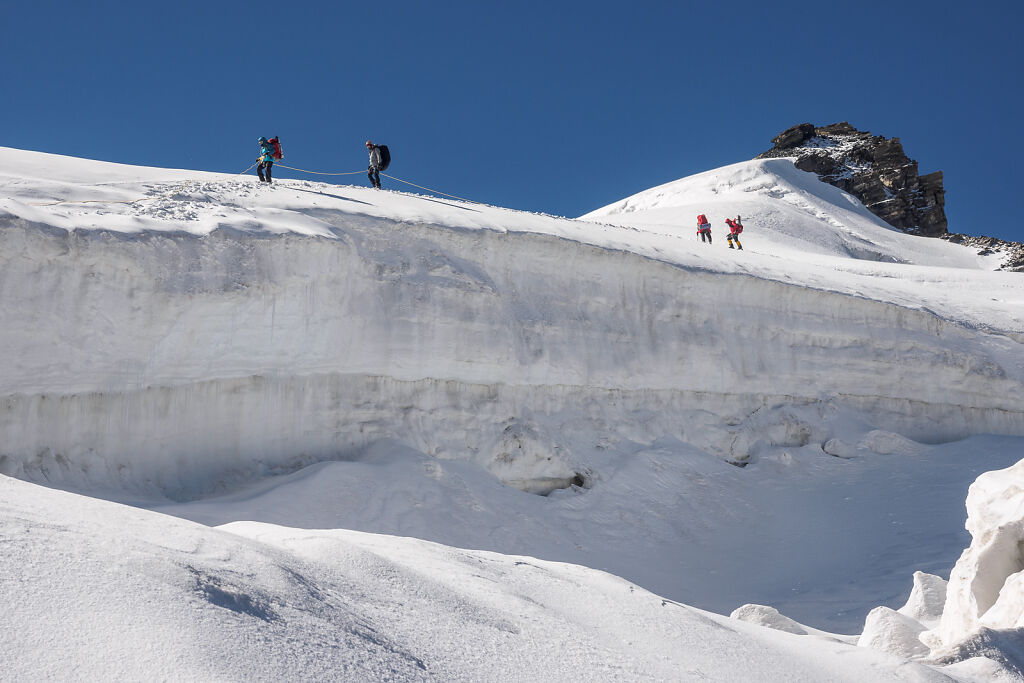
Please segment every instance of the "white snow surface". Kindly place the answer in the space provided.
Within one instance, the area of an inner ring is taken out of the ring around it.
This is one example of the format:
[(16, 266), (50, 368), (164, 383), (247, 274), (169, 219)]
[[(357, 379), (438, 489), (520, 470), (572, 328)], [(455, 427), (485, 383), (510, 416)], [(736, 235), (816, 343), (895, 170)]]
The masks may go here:
[[(884, 657), (800, 625), (810, 636), (776, 633), (675, 604), (681, 601), (726, 614), (746, 602), (773, 606), (800, 623), (852, 634), (872, 607), (902, 604), (912, 572), (947, 573), (966, 542), (962, 503), (968, 484), (984, 471), (1008, 467), (1024, 456), (1024, 279), (958, 245), (905, 235), (882, 224), (852, 198), (781, 159), (744, 162), (655, 188), (575, 220), (411, 194), (296, 180), (261, 187), (253, 177), (134, 167), (0, 148), (0, 473), (4, 488), (0, 561), (13, 570), (0, 595), (22, 625), (0, 632), (1, 668), (25, 673), (44, 660), (51, 678), (135, 678), (144, 670), (191, 678), (273, 678), (279, 661), (301, 667), (311, 681), (343, 670), (371, 677), (489, 680), (519, 665), (523, 680), (678, 679), (740, 680), (757, 667), (771, 680), (933, 680), (934, 670), (904, 662), (912, 653), (889, 626), (908, 614), (880, 612), (876, 634), (902, 656)], [(743, 252), (725, 249), (722, 218), (740, 213), (744, 219)], [(693, 233), (698, 212), (711, 217), (716, 243), (703, 246)], [(69, 636), (68, 657), (42, 657), (48, 634)], [(942, 670), (969, 681), (990, 663), (960, 661)], [(146, 511), (33, 487), (26, 481), (151, 508)], [(103, 632), (88, 610), (106, 610), (104, 622), (157, 627)], [(544, 568), (546, 579), (522, 579), (519, 561)], [(681, 643), (713, 643), (707, 661)], [(60, 611), (90, 597), (62, 627)], [(626, 592), (649, 602), (631, 613)], [(175, 647), (153, 650), (165, 636)]]
[(951, 679), (930, 668), (824, 638), (807, 640), (670, 602), (612, 575), (577, 566), (442, 546), (418, 540), (340, 530), (311, 531), (247, 522), (214, 529), (161, 515), (0, 477), (0, 571), (5, 624), (0, 634), (0, 669), (5, 680), (283, 680), (590, 681), (594, 680), (943, 681)]
[(913, 586), (910, 596), (905, 605), (898, 610), (902, 614), (911, 618), (928, 628), (933, 628), (938, 625), (943, 613), (947, 592), (948, 582), (940, 577), (918, 571), (913, 575)]

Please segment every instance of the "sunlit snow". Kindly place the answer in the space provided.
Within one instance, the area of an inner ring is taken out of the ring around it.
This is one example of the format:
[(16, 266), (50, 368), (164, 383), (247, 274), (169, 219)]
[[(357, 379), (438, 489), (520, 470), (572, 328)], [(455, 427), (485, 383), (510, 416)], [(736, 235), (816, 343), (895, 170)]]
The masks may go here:
[[(0, 632), (0, 668), (16, 679), (110, 679), (693, 680), (1011, 680), (1024, 658), (1005, 645), (1021, 633), (1021, 607), (1010, 555), (992, 550), (1024, 539), (979, 520), (965, 532), (967, 485), (1024, 458), (1024, 278), (960, 245), (902, 234), (873, 217), (856, 200), (780, 159), (745, 162), (674, 181), (573, 220), (400, 192), (286, 179), (266, 188), (248, 176), (133, 167), (6, 149), (0, 159), (0, 475), (0, 595), (10, 617)], [(1020, 509), (990, 501), (972, 504), (972, 519), (1022, 525)], [(726, 248), (724, 218), (743, 215), (743, 252)], [(711, 218), (714, 244), (702, 244), (695, 232), (699, 212)], [(998, 498), (1016, 479), (986, 477), (978, 484)], [(967, 584), (985, 576), (981, 610)]]

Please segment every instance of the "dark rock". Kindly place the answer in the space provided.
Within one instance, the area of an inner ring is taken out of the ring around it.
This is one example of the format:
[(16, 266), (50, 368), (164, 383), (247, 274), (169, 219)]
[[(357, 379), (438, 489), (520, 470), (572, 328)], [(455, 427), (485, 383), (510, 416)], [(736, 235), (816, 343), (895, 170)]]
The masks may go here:
[(806, 140), (814, 136), (815, 130), (813, 124), (807, 123), (803, 123), (788, 129), (771, 140), (776, 149), (787, 149), (797, 147)]
[(996, 254), (1002, 257), (1002, 261), (999, 270), (1018, 272), (1024, 272), (1024, 243), (1005, 241), (997, 238), (985, 236), (973, 236), (951, 233), (941, 237), (951, 242), (978, 249), (978, 256), (984, 256)]
[(845, 121), (820, 128), (823, 134), (831, 135), (850, 134), (859, 132), (851, 125)]
[(917, 162), (907, 157), (898, 137), (889, 139), (856, 129), (846, 121), (816, 128), (810, 124), (801, 124), (788, 129), (773, 139), (774, 147), (757, 158), (796, 157), (796, 167), (817, 174), (823, 181), (838, 187), (860, 199), (868, 209), (894, 227), (912, 234), (939, 237), (947, 234), (947, 222), (944, 210), (944, 193), (941, 171), (919, 176)]
[(756, 158), (793, 158), (797, 168), (815, 174), (823, 181), (838, 187), (856, 197), (873, 213), (894, 227), (911, 234), (940, 238), (978, 250), (980, 256), (995, 254), (1002, 256), (1001, 270), (1024, 272), (1024, 244), (991, 238), (948, 233), (942, 171), (919, 175), (917, 162), (907, 157), (899, 138), (887, 138), (858, 130), (846, 121), (817, 128), (808, 123), (797, 125), (782, 132), (772, 140), (774, 147)]

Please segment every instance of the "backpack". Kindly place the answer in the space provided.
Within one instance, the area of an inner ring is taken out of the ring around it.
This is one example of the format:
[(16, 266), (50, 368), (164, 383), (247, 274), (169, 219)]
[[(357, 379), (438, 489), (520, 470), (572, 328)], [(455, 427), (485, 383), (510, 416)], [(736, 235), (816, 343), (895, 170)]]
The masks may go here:
[(700, 214), (697, 218), (697, 221), (698, 225), (702, 226), (710, 223), (708, 221), (704, 214)]
[(734, 222), (733, 225), (735, 234), (739, 234), (742, 233), (743, 229), (743, 225), (742, 224), (738, 222)]
[(378, 145), (377, 147), (379, 148), (381, 157), (381, 162), (380, 166), (378, 170), (383, 171), (387, 170), (390, 164), (391, 160), (391, 156), (387, 145)]
[(283, 152), (281, 144), (278, 137), (276, 136), (268, 140), (268, 142), (274, 150), (272, 156), (275, 160), (279, 160), (283, 158)]

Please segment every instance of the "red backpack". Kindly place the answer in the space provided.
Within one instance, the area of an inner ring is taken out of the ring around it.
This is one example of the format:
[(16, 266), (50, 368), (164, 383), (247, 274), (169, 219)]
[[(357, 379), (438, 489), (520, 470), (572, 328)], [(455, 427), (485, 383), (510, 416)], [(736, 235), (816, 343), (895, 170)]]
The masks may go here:
[(697, 222), (699, 226), (709, 224), (709, 222), (704, 214), (700, 214), (697, 218)]
[(268, 140), (268, 143), (273, 147), (274, 151), (272, 155), (273, 159), (279, 160), (283, 158), (283, 152), (281, 144), (278, 137), (276, 136)]

